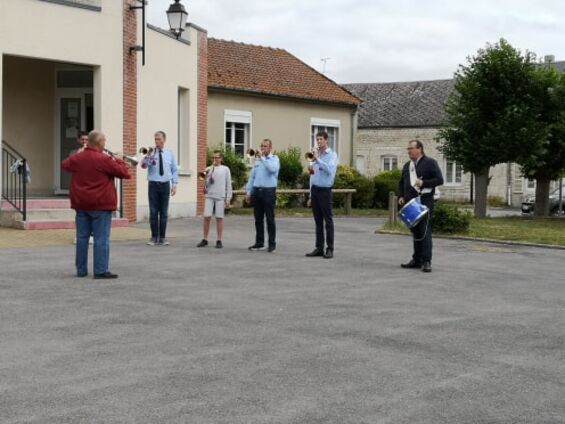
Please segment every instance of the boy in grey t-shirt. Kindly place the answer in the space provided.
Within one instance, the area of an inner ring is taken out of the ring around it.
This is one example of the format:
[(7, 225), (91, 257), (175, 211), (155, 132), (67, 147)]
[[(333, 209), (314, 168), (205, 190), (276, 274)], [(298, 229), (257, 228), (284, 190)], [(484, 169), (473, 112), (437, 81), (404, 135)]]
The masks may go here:
[(223, 155), (222, 151), (216, 150), (213, 154), (213, 164), (206, 169), (206, 174), (204, 191), (205, 197), (205, 203), (203, 223), (203, 239), (198, 243), (197, 247), (204, 247), (208, 245), (208, 236), (210, 228), (211, 216), (215, 212), (217, 235), (216, 248), (223, 248), (222, 244), (224, 209), (229, 206), (232, 195), (232, 186), (230, 169), (226, 166), (222, 165)]

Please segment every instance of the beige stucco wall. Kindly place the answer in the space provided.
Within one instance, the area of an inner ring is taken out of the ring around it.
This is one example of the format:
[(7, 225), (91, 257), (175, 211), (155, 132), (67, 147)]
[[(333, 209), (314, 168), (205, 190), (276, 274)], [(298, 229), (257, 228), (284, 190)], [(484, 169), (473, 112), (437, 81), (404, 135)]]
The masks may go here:
[[(436, 159), (445, 176), (446, 160), (437, 148), (438, 144), (435, 140), (437, 133), (437, 128), (392, 128), (388, 129), (358, 129), (355, 154), (357, 163), (363, 163), (364, 167), (358, 170), (366, 175), (374, 175), (382, 171), (382, 156), (391, 155), (397, 156), (400, 168), (408, 159), (406, 148), (409, 141), (415, 139), (422, 141), (426, 154)], [(514, 164), (510, 165), (510, 178), (507, 164), (500, 164), (490, 169), (491, 178), (488, 195), (499, 197), (505, 201), (509, 200), (515, 206), (519, 205), (522, 200), (523, 194), (519, 167)], [(446, 184), (440, 188), (442, 198), (454, 200), (468, 200), (470, 193), (470, 174), (464, 174), (461, 184)], [(508, 181), (512, 190), (508, 190)]]
[(235, 94), (213, 90), (209, 90), (208, 107), (208, 146), (214, 146), (224, 142), (225, 135), (224, 118), (225, 109), (252, 112), (250, 147), (258, 147), (262, 139), (267, 138), (271, 139), (275, 150), (281, 150), (291, 146), (300, 147), (303, 153), (310, 149), (311, 118), (340, 120), (339, 153), (340, 164), (350, 164), (352, 156), (351, 136), (353, 108), (315, 103), (310, 103), (280, 98), (260, 97), (249, 94)]
[[(196, 169), (197, 165), (197, 86), (198, 68), (197, 33), (196, 29), (189, 27), (185, 36), (191, 43), (187, 44), (149, 28), (146, 33), (147, 57), (145, 66), (139, 66), (138, 101), (138, 147), (154, 145), (153, 138), (155, 131), (162, 130), (167, 134), (166, 148), (171, 149), (177, 157), (178, 149), (178, 87), (188, 89), (188, 113), (185, 117), (188, 121), (188, 145), (188, 149), (181, 150), (181, 167), (177, 195), (171, 198), (169, 215), (173, 217), (196, 215), (197, 187)], [(147, 171), (138, 168), (138, 198), (137, 219), (143, 220), (148, 218), (149, 211), (147, 193)]]
[[(95, 127), (105, 132), (112, 149), (120, 149), (123, 128), (122, 89), (123, 74), (122, 57), (122, 2), (114, 0), (101, 0), (101, 12), (35, 0), (1, 0), (0, 5), (0, 57), (17, 56), (36, 60), (32, 69), (24, 72), (13, 80), (17, 84), (27, 82), (33, 85), (12, 87), (12, 78), (7, 80), (4, 68), (1, 90), (6, 91), (11, 98), (5, 101), (17, 102), (20, 108), (30, 106), (24, 116), (16, 116), (14, 111), (7, 112), (6, 104), (2, 106), (3, 118), (0, 122), (0, 136), (13, 138), (16, 150), (20, 146), (33, 151), (28, 153), (30, 160), (41, 155), (42, 161), (33, 163), (32, 185), (36, 183), (40, 176), (51, 174), (47, 180), (54, 181), (54, 166), (59, 166), (53, 154), (55, 117), (53, 111), (55, 82), (52, 69), (55, 63), (83, 64), (91, 66), (94, 71), (94, 87)], [(21, 128), (21, 121), (38, 128), (29, 129)], [(46, 113), (50, 113), (50, 117), (37, 114), (39, 107)], [(13, 93), (17, 90), (20, 94), (21, 99), (13, 99)], [(46, 146), (53, 151), (49, 156), (45, 151)], [(39, 81), (30, 81), (36, 73)], [(11, 65), (4, 63), (10, 72)], [(42, 133), (42, 137), (35, 137), (38, 132)], [(34, 101), (40, 106), (31, 106)], [(51, 126), (46, 122), (52, 118)], [(0, 92), (0, 99), (6, 97)], [(5, 134), (4, 125), (9, 131)], [(51, 77), (51, 89), (48, 83)]]
[(54, 63), (10, 56), (4, 56), (3, 99), (3, 127), (2, 138), (19, 152), (27, 158), (32, 172), (32, 178), (28, 188), (28, 194), (32, 196), (39, 195), (52, 195), (54, 188), (55, 161), (54, 157), (55, 147), (54, 139), (55, 123), (54, 116), (55, 67)]

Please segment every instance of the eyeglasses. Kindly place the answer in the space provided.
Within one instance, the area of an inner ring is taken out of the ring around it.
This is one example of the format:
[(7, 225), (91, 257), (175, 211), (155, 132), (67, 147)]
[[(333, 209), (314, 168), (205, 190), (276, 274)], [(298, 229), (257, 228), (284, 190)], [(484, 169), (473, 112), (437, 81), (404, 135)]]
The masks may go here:
[(213, 159), (221, 159), (221, 156), (213, 156)]

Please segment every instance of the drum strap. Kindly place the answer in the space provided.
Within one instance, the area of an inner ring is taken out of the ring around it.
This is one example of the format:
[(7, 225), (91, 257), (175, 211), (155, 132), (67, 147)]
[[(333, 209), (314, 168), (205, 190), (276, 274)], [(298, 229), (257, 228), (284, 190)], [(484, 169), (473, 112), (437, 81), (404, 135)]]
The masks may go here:
[(411, 161), (410, 164), (409, 168), (410, 178), (410, 183), (413, 188), (420, 194), (427, 194), (432, 192), (432, 188), (426, 188), (418, 189), (415, 185), (417, 178), (418, 178), (416, 172), (416, 165), (414, 161)]

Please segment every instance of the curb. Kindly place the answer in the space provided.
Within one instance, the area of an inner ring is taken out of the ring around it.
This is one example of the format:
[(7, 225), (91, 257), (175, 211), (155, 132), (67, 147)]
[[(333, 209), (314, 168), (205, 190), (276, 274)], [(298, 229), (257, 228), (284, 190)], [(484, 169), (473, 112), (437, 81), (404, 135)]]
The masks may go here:
[[(504, 245), (534, 247), (552, 249), (561, 250), (565, 250), (565, 246), (532, 243), (513, 241), (498, 240), (492, 239), (477, 238), (462, 236), (434, 235), (434, 233), (433, 238), (440, 239), (462, 240)], [(378, 230), (378, 229), (373, 232), (376, 234), (385, 234), (394, 235), (411, 236), (411, 234), (407, 234), (399, 232), (387, 230)]]

